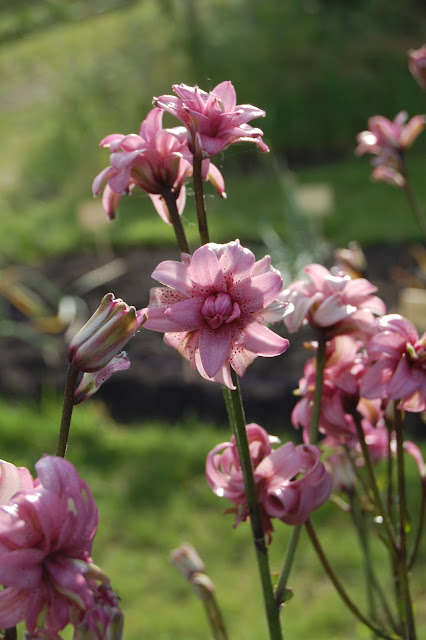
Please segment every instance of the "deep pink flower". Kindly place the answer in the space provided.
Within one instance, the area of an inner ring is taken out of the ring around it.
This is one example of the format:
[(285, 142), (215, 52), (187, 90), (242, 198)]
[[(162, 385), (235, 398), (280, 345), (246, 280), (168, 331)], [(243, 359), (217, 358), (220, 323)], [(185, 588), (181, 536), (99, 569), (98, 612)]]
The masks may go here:
[[(254, 476), (265, 532), (269, 537), (273, 529), (271, 518), (277, 518), (286, 524), (299, 525), (306, 521), (312, 512), (324, 503), (329, 497), (332, 487), (332, 479), (321, 462), (319, 449), (311, 445), (295, 445), (289, 442), (275, 450), (271, 449), (270, 438), (264, 429), (255, 423), (246, 426), (254, 472)], [(236, 512), (235, 526), (247, 519), (248, 515), (242, 473), (234, 436), (231, 441), (219, 444), (209, 453), (206, 462), (206, 476), (208, 484), (219, 497), (224, 497), (236, 505)]]
[[(136, 185), (148, 193), (158, 213), (166, 223), (171, 224), (168, 210), (164, 200), (164, 191), (170, 191), (175, 195), (178, 212), (182, 213), (185, 205), (186, 195), (184, 183), (192, 173), (192, 157), (186, 144), (186, 131), (184, 127), (177, 127), (170, 129), (163, 129), (162, 124), (163, 110), (154, 107), (149, 113), (146, 119), (141, 123), (139, 134), (110, 134), (100, 142), (100, 146), (111, 149), (110, 165), (98, 174), (93, 183), (92, 189), (95, 196), (99, 194), (103, 181), (108, 181), (103, 193), (103, 206), (109, 218), (114, 218), (121, 195), (130, 193)], [(223, 178), (219, 170), (207, 160), (203, 165), (203, 180), (209, 179), (222, 197), (226, 197)]]
[(36, 465), (38, 476), (33, 488), (19, 492), (6, 505), (0, 506), (0, 583), (5, 587), (0, 593), (0, 628), (11, 627), (24, 620), (30, 635), (38, 629), (45, 628), (57, 633), (67, 624), (94, 605), (92, 572), (99, 578), (100, 572), (92, 563), (91, 549), (98, 522), (98, 512), (88, 487), (71, 463), (61, 458), (46, 455)]
[(425, 126), (425, 115), (416, 115), (407, 122), (408, 116), (407, 112), (399, 112), (393, 122), (383, 116), (373, 116), (368, 121), (369, 130), (359, 133), (357, 137), (358, 145), (354, 151), (358, 156), (369, 152), (377, 157), (371, 163), (376, 167), (371, 174), (374, 180), (388, 182), (400, 187), (405, 186), (405, 173), (402, 156), (403, 152), (411, 146), (423, 130)]
[(412, 74), (422, 88), (426, 90), (426, 45), (423, 45), (422, 47), (416, 50), (411, 49), (408, 53), (409, 57), (409, 68)]
[(366, 331), (373, 322), (373, 314), (380, 315), (387, 311), (382, 300), (372, 294), (377, 291), (377, 287), (364, 278), (352, 279), (347, 275), (340, 274), (335, 275), (320, 264), (311, 264), (304, 268), (304, 272), (309, 276), (311, 282), (299, 280), (292, 283), (286, 290), (286, 299), (294, 305), (294, 310), (285, 317), (284, 322), (290, 332), (295, 332), (304, 324), (309, 324), (315, 328), (326, 328), (333, 332), (340, 332), (348, 324)]
[(248, 104), (237, 105), (235, 89), (230, 81), (224, 81), (208, 93), (204, 91), (197, 86), (193, 87), (183, 84), (172, 86), (176, 96), (164, 95), (154, 99), (154, 104), (173, 115), (185, 125), (188, 133), (188, 147), (193, 154), (207, 158), (221, 152), (235, 142), (255, 142), (263, 152), (270, 151), (262, 139), (263, 131), (246, 124), (253, 119), (265, 116), (265, 111)]
[(97, 310), (70, 342), (68, 353), (69, 362), (80, 371), (87, 372), (100, 372), (126, 344), (138, 330), (145, 320), (143, 314), (137, 313), (135, 307), (127, 305), (121, 298), (116, 299), (112, 293), (108, 293), (103, 298)]
[(230, 366), (242, 377), (248, 365), (259, 355), (269, 357), (283, 353), (288, 347), (289, 342), (264, 326), (264, 313), (281, 291), (282, 281), (280, 274), (270, 267), (267, 258), (256, 262), (252, 252), (243, 248), (237, 240), (223, 245), (209, 243), (196, 250), (192, 256), (182, 254), (182, 262), (166, 261), (159, 264), (152, 276), (167, 287), (152, 288), (148, 307), (139, 312), (148, 316), (143, 328), (164, 332), (164, 341), (179, 351), (203, 377), (223, 384), (230, 388), (234, 388), (231, 377)]
[(398, 314), (389, 314), (375, 321), (378, 332), (368, 343), (367, 348), (370, 362), (370, 366), (361, 381), (361, 394), (367, 398), (388, 398), (400, 401), (399, 408), (412, 412), (422, 412), (426, 410), (426, 331), (420, 339), (417, 330), (411, 322)]

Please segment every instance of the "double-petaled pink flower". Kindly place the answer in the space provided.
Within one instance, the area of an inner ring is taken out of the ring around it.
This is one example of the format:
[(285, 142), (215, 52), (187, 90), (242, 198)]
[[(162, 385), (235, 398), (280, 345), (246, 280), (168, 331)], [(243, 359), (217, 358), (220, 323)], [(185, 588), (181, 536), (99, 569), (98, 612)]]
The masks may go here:
[(62, 629), (70, 622), (77, 624), (96, 603), (97, 580), (106, 581), (106, 576), (92, 563), (91, 550), (98, 523), (98, 512), (88, 487), (71, 463), (59, 457), (45, 456), (36, 465), (38, 476), (32, 487), (18, 492), (4, 505), (0, 506), (0, 583), (4, 588), (0, 592), (0, 628), (9, 628), (24, 620), (30, 635), (37, 634), (38, 630), (45, 629), (53, 635)]
[(381, 315), (387, 311), (382, 300), (372, 294), (377, 291), (377, 287), (364, 278), (352, 279), (347, 275), (340, 274), (335, 275), (320, 264), (311, 264), (304, 268), (304, 272), (308, 275), (310, 281), (299, 280), (292, 283), (285, 291), (286, 298), (294, 307), (293, 311), (284, 317), (284, 322), (290, 332), (295, 332), (304, 324), (308, 324), (314, 328), (327, 329), (330, 334), (345, 329), (352, 329), (367, 332), (374, 321), (374, 315)]
[(238, 240), (222, 245), (209, 243), (196, 250), (193, 255), (182, 254), (182, 262), (166, 261), (159, 264), (151, 276), (167, 286), (151, 289), (149, 306), (138, 313), (148, 316), (143, 328), (164, 332), (164, 341), (179, 351), (203, 377), (223, 384), (229, 388), (234, 388), (231, 376), (230, 365), (240, 377), (244, 374), (247, 366), (258, 356), (270, 357), (279, 355), (287, 349), (289, 342), (266, 327), (264, 314), (269, 315), (269, 307), (281, 292), (282, 280), (279, 272), (271, 268), (268, 256), (256, 262), (252, 252), (243, 248)]
[[(271, 439), (263, 428), (256, 424), (249, 424), (246, 428), (255, 481), (265, 532), (269, 537), (273, 529), (271, 519), (276, 518), (289, 525), (299, 525), (305, 522), (313, 511), (320, 507), (329, 497), (332, 487), (332, 480), (321, 461), (319, 449), (312, 445), (295, 445), (289, 442), (275, 450), (271, 449)], [(231, 441), (219, 444), (208, 454), (206, 465), (206, 474), (207, 482), (217, 496), (228, 499), (236, 505), (235, 526), (248, 518), (248, 511), (241, 468), (234, 436)], [(277, 442), (277, 438), (272, 438), (272, 443)]]
[(193, 87), (183, 84), (172, 86), (176, 96), (170, 95), (163, 95), (154, 99), (154, 104), (164, 110), (173, 115), (185, 125), (188, 133), (188, 145), (191, 152), (195, 155), (209, 158), (221, 152), (235, 142), (254, 142), (262, 151), (266, 152), (270, 150), (262, 139), (263, 131), (247, 124), (250, 120), (265, 116), (265, 111), (248, 104), (237, 105), (235, 89), (230, 81), (224, 81), (216, 86), (212, 91), (206, 92), (197, 86)]
[(225, 244), (208, 243), (196, 250), (193, 255), (182, 254), (182, 262), (167, 260), (159, 264), (151, 276), (166, 286), (152, 289), (148, 307), (138, 313), (148, 316), (143, 328), (164, 332), (164, 342), (179, 351), (202, 376), (233, 389), (230, 365), (239, 376), (243, 375), (248, 365), (258, 356), (270, 357), (279, 355), (287, 349), (289, 342), (264, 326), (264, 315), (281, 290), (282, 280), (279, 272), (271, 268), (268, 256), (256, 262), (253, 253), (241, 246), (239, 240)]
[[(191, 155), (186, 142), (186, 131), (184, 127), (177, 127), (170, 129), (163, 129), (162, 124), (163, 110), (154, 107), (149, 113), (146, 119), (141, 123), (139, 134), (110, 134), (100, 142), (100, 146), (111, 150), (110, 165), (98, 174), (93, 183), (92, 189), (95, 196), (99, 194), (103, 182), (107, 180), (103, 195), (103, 206), (109, 218), (114, 218), (121, 195), (130, 193), (136, 185), (148, 193), (158, 213), (166, 223), (171, 224), (170, 216), (164, 197), (165, 192), (171, 193), (175, 199), (178, 212), (182, 213), (186, 201), (185, 181), (192, 173)], [(203, 180), (211, 180), (221, 196), (225, 197), (223, 177), (217, 168), (207, 160), (203, 165)]]
[(369, 130), (359, 133), (357, 137), (358, 145), (354, 151), (358, 156), (369, 152), (377, 157), (371, 162), (375, 167), (372, 173), (373, 180), (387, 182), (399, 187), (405, 187), (405, 170), (403, 160), (403, 152), (410, 147), (425, 127), (425, 117), (421, 115), (416, 115), (407, 122), (408, 116), (407, 112), (399, 112), (393, 121), (379, 115), (371, 117), (368, 121)]
[(426, 410), (426, 331), (420, 338), (416, 329), (412, 323), (402, 316), (395, 314), (390, 314), (376, 320), (377, 334), (372, 337), (367, 346), (370, 366), (361, 380), (361, 394), (367, 398), (387, 398), (400, 401), (399, 407), (407, 411), (416, 412), (422, 412)]

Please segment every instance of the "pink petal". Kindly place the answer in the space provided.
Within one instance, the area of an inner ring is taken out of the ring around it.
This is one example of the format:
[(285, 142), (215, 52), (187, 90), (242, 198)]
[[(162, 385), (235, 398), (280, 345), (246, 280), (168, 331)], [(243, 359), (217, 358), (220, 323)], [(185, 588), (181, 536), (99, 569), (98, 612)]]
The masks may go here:
[(204, 322), (201, 313), (201, 308), (204, 301), (204, 297), (196, 297), (187, 299), (172, 305), (165, 311), (165, 318), (167, 319), (175, 325), (174, 331), (191, 331), (200, 328)]
[(288, 348), (289, 344), (288, 340), (278, 335), (263, 325), (255, 321), (244, 327), (244, 328), (239, 339), (241, 345), (250, 351), (264, 357), (273, 357), (282, 354)]
[(14, 588), (6, 588), (0, 591), (0, 622), (1, 628), (8, 628), (13, 627), (20, 622), (25, 619), (27, 609), (27, 605), (32, 596), (31, 591), (18, 590)]
[(152, 274), (152, 277), (161, 283), (187, 296), (190, 296), (192, 291), (192, 284), (189, 272), (188, 265), (175, 261), (168, 260), (160, 263), (156, 268)]
[(225, 111), (231, 111), (235, 109), (236, 103), (236, 93), (234, 87), (230, 81), (224, 81), (219, 84), (213, 89), (212, 93), (218, 97), (222, 101), (223, 105)]
[(280, 274), (276, 271), (270, 271), (250, 278), (243, 282), (235, 284), (228, 290), (230, 294), (240, 305), (242, 312), (253, 312), (263, 310), (276, 299), (282, 288), (282, 279)]
[(207, 376), (211, 377), (215, 376), (226, 360), (228, 358), (231, 344), (232, 330), (228, 325), (223, 325), (220, 329), (212, 330), (206, 328), (200, 329), (199, 342), (199, 352), (202, 365)]
[(226, 292), (226, 284), (225, 279), (219, 265), (218, 259), (214, 250), (208, 244), (201, 247), (195, 251), (192, 257), (190, 267), (190, 275), (191, 279), (197, 286), (197, 290), (199, 294), (206, 294), (212, 291), (217, 292)]

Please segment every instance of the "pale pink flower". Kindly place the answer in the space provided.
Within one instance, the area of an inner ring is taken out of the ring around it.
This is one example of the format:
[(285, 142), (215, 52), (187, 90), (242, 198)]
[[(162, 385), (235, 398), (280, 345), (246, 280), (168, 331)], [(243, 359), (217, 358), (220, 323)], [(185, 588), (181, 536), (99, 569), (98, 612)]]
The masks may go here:
[(9, 628), (24, 620), (30, 634), (34, 634), (37, 629), (45, 628), (53, 632), (58, 632), (74, 619), (94, 605), (93, 584), (93, 574), (98, 578), (104, 575), (92, 564), (91, 549), (98, 522), (98, 512), (88, 487), (71, 463), (59, 457), (45, 456), (36, 465), (38, 476), (33, 489), (20, 491), (5, 505), (0, 506), (0, 583), (5, 587), (0, 593), (0, 628)]
[(371, 338), (367, 346), (370, 366), (361, 381), (361, 394), (367, 398), (387, 398), (400, 401), (399, 408), (412, 412), (422, 412), (426, 410), (426, 331), (420, 339), (416, 329), (412, 323), (405, 318), (397, 314), (390, 314), (376, 320), (377, 334)]
[(115, 372), (126, 370), (130, 367), (130, 361), (124, 351), (113, 357), (109, 363), (101, 370), (91, 373), (85, 373), (75, 390), (74, 395), (74, 406), (86, 400), (96, 393), (105, 381), (106, 382)]
[(197, 86), (193, 87), (183, 84), (172, 86), (176, 96), (164, 95), (154, 99), (153, 103), (157, 106), (173, 115), (185, 125), (188, 133), (188, 145), (191, 152), (195, 155), (209, 158), (221, 152), (235, 142), (254, 142), (262, 151), (266, 152), (270, 150), (262, 139), (263, 131), (247, 124), (250, 120), (265, 116), (265, 111), (248, 104), (237, 105), (235, 89), (230, 81), (224, 81), (209, 92), (204, 91)]
[(422, 88), (426, 90), (426, 45), (424, 45), (416, 50), (411, 49), (408, 53), (409, 57), (409, 62), (408, 66), (412, 74)]
[(18, 467), (4, 460), (0, 460), (0, 505), (5, 504), (17, 493), (22, 490), (33, 489), (33, 479), (28, 469), (24, 467)]
[(112, 293), (108, 293), (103, 298), (97, 310), (70, 342), (68, 353), (69, 362), (80, 371), (87, 372), (100, 372), (124, 346), (139, 329), (145, 320), (143, 314), (137, 313), (135, 307), (127, 305), (121, 298), (116, 299)]
[(369, 130), (359, 133), (357, 137), (358, 145), (354, 151), (358, 156), (369, 152), (377, 157), (371, 163), (376, 167), (371, 174), (374, 180), (388, 182), (400, 187), (405, 186), (405, 171), (403, 161), (403, 152), (411, 146), (423, 130), (425, 126), (425, 115), (416, 115), (407, 122), (408, 114), (402, 111), (392, 121), (380, 115), (371, 117), (368, 121)]
[[(314, 510), (320, 507), (329, 497), (332, 487), (332, 480), (321, 461), (319, 448), (311, 445), (295, 445), (289, 442), (275, 450), (271, 450), (268, 433), (258, 425), (252, 424), (246, 426), (254, 473), (254, 478), (261, 510), (265, 533), (270, 537), (273, 527), (271, 519), (276, 518), (289, 525), (299, 525), (306, 521)], [(236, 505), (236, 512), (235, 526), (248, 518), (248, 512), (241, 468), (234, 436), (229, 441), (218, 445), (208, 454), (206, 462), (206, 476), (208, 484), (219, 497), (224, 497)]]
[(320, 264), (311, 264), (304, 268), (304, 272), (308, 275), (310, 281), (300, 280), (293, 282), (285, 291), (287, 301), (293, 305), (294, 310), (284, 318), (284, 322), (290, 332), (298, 331), (303, 324), (308, 324), (314, 328), (327, 329), (329, 334), (341, 331), (349, 326), (364, 331), (368, 331), (368, 327), (372, 325), (374, 319), (373, 314), (381, 315), (387, 311), (382, 300), (372, 294), (377, 291), (377, 287), (364, 278), (351, 279), (348, 275), (332, 273)]
[[(156, 108), (150, 111), (146, 119), (141, 123), (139, 134), (110, 134), (100, 142), (100, 146), (111, 150), (110, 165), (98, 174), (93, 183), (92, 189), (95, 196), (99, 194), (103, 181), (108, 180), (103, 193), (103, 206), (109, 218), (114, 218), (121, 195), (130, 193), (136, 185), (147, 192), (160, 216), (166, 223), (171, 224), (169, 213), (164, 198), (164, 193), (169, 190), (174, 194), (178, 211), (182, 214), (186, 199), (185, 182), (192, 173), (192, 157), (186, 144), (186, 131), (184, 127), (177, 127), (170, 129), (163, 129), (162, 124), (163, 110)], [(221, 196), (226, 197), (223, 178), (219, 170), (207, 160), (203, 165), (203, 179), (211, 181)]]
[(264, 259), (256, 262), (252, 252), (243, 248), (238, 240), (222, 245), (209, 243), (196, 250), (192, 256), (182, 254), (182, 262), (166, 261), (159, 264), (151, 276), (167, 286), (151, 289), (149, 306), (139, 312), (148, 316), (143, 328), (164, 332), (165, 342), (179, 351), (204, 378), (223, 384), (233, 389), (230, 365), (239, 376), (243, 375), (247, 367), (258, 355), (268, 357), (279, 355), (287, 349), (289, 342), (264, 326), (265, 321), (264, 312), (280, 293), (282, 282), (280, 274), (270, 267), (266, 268)]

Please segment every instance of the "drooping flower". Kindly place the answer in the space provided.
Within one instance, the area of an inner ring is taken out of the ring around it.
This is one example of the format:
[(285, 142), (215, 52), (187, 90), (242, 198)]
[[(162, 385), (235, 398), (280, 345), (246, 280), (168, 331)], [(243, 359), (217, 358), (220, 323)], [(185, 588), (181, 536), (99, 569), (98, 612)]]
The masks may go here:
[(367, 398), (388, 398), (399, 401), (399, 408), (412, 412), (422, 412), (426, 410), (426, 331), (420, 339), (416, 329), (412, 323), (405, 318), (397, 314), (390, 314), (376, 320), (377, 334), (372, 337), (367, 346), (370, 366), (361, 380), (361, 394)]
[(238, 240), (222, 245), (209, 243), (196, 250), (192, 256), (182, 254), (182, 262), (166, 261), (159, 264), (151, 276), (167, 286), (151, 289), (149, 307), (138, 312), (147, 316), (144, 328), (165, 333), (164, 338), (165, 342), (179, 351), (201, 375), (207, 379), (221, 383), (233, 389), (230, 365), (239, 376), (243, 375), (247, 367), (258, 355), (269, 357), (279, 355), (287, 349), (289, 342), (264, 326), (265, 319), (263, 313), (279, 294), (282, 284), (280, 273), (270, 267), (265, 271), (265, 260), (256, 262), (252, 252), (243, 248)]
[(4, 588), (0, 592), (0, 628), (9, 628), (24, 620), (29, 634), (36, 634), (37, 630), (46, 629), (53, 633), (60, 631), (71, 621), (75, 624), (86, 611), (94, 606), (94, 588), (97, 579), (108, 580), (92, 562), (91, 550), (98, 523), (98, 512), (88, 487), (70, 462), (59, 457), (45, 456), (36, 465), (38, 476), (32, 489), (20, 491), (7, 504), (0, 506), (0, 583)]
[(373, 314), (381, 315), (387, 311), (382, 300), (372, 294), (377, 291), (377, 287), (364, 278), (351, 279), (349, 275), (340, 274), (335, 275), (320, 264), (311, 264), (304, 268), (304, 272), (309, 276), (311, 282), (300, 280), (293, 282), (285, 291), (287, 300), (295, 309), (284, 318), (284, 322), (290, 332), (298, 331), (303, 324), (308, 324), (314, 328), (322, 328), (327, 329), (330, 335), (350, 326), (365, 331), (373, 324)]
[(392, 122), (383, 116), (373, 116), (368, 121), (369, 130), (359, 133), (357, 137), (358, 145), (354, 151), (358, 156), (369, 152), (377, 157), (371, 162), (375, 167), (372, 174), (373, 179), (390, 183), (400, 187), (405, 187), (405, 172), (403, 160), (403, 152), (411, 146), (423, 130), (426, 122), (425, 115), (416, 115), (407, 122), (408, 116), (407, 112), (399, 112)]
[(270, 150), (262, 139), (263, 131), (247, 124), (250, 120), (265, 116), (265, 111), (248, 104), (237, 105), (235, 89), (230, 81), (224, 81), (216, 86), (212, 91), (206, 92), (197, 86), (193, 87), (183, 84), (172, 86), (176, 96), (164, 95), (154, 99), (153, 103), (176, 117), (186, 127), (188, 134), (188, 145), (191, 152), (195, 155), (209, 158), (221, 152), (235, 142), (254, 142), (262, 151), (266, 152)]
[(75, 390), (74, 395), (74, 406), (86, 400), (96, 393), (105, 381), (106, 382), (115, 372), (126, 370), (130, 367), (130, 361), (124, 351), (113, 357), (109, 363), (101, 370), (91, 373), (85, 373)]
[(97, 310), (70, 342), (68, 353), (69, 362), (80, 371), (87, 372), (97, 372), (103, 369), (113, 358), (122, 349), (138, 330), (145, 320), (143, 314), (137, 313), (135, 307), (127, 305), (121, 298), (116, 299), (112, 293), (108, 293), (103, 298)]
[[(171, 224), (170, 217), (164, 197), (166, 191), (171, 192), (176, 201), (178, 212), (182, 213), (186, 200), (185, 181), (192, 173), (192, 157), (186, 144), (186, 131), (184, 127), (177, 127), (163, 130), (162, 124), (163, 110), (154, 107), (149, 113), (146, 119), (141, 123), (139, 134), (110, 134), (100, 142), (100, 146), (111, 150), (110, 165), (98, 174), (94, 180), (92, 188), (94, 196), (99, 194), (103, 182), (107, 180), (103, 195), (103, 206), (109, 218), (114, 218), (118, 203), (123, 194), (128, 194), (137, 186), (147, 192), (160, 216), (166, 223)], [(223, 178), (219, 170), (207, 160), (203, 165), (203, 179), (211, 181), (221, 196), (226, 197)]]
[[(332, 480), (321, 461), (319, 449), (312, 445), (295, 445), (289, 442), (272, 451), (268, 433), (260, 425), (250, 424), (246, 427), (254, 473), (254, 476), (265, 532), (269, 537), (273, 529), (271, 518), (276, 518), (289, 525), (298, 525), (304, 523), (313, 511), (320, 507), (329, 497), (332, 487)], [(236, 505), (235, 526), (248, 518), (248, 509), (245, 496), (243, 478), (235, 438), (231, 437), (231, 441), (219, 444), (209, 453), (206, 462), (206, 476), (208, 484), (219, 497), (224, 497)]]
[(424, 45), (416, 50), (411, 49), (408, 53), (409, 57), (409, 68), (412, 74), (422, 88), (426, 90), (426, 45)]

